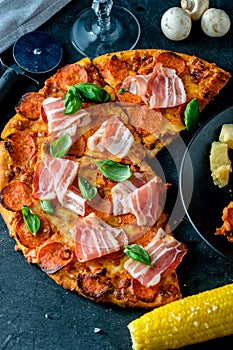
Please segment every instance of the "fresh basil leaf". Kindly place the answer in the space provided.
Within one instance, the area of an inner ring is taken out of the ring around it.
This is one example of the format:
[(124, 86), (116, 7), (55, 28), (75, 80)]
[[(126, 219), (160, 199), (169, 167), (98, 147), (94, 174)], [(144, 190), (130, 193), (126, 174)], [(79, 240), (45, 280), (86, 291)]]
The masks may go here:
[(75, 85), (78, 90), (79, 94), (79, 97), (85, 102), (91, 101), (95, 102), (104, 103), (109, 101), (110, 97), (109, 93), (104, 89), (103, 88), (91, 83), (80, 83), (76, 85)]
[(60, 158), (64, 156), (72, 145), (72, 141), (71, 137), (69, 133), (67, 133), (65, 134), (54, 141), (50, 146), (50, 154), (54, 157)]
[(120, 88), (118, 91), (118, 92), (121, 96), (123, 93), (128, 91), (128, 90), (124, 88)]
[(126, 180), (132, 176), (132, 172), (129, 165), (127, 165), (115, 162), (111, 160), (101, 160), (95, 162), (102, 174), (107, 178), (114, 181), (119, 182)]
[(40, 200), (40, 204), (42, 209), (45, 213), (52, 214), (54, 213), (51, 203), (49, 200)]
[(78, 182), (79, 188), (81, 193), (84, 198), (89, 200), (93, 199), (96, 195), (97, 194), (97, 190), (96, 187), (92, 186), (88, 180), (82, 177), (80, 177), (78, 178)]
[(186, 127), (186, 128), (188, 131), (192, 131), (194, 127), (198, 124), (199, 120), (199, 104), (197, 99), (195, 98), (191, 100), (187, 105), (184, 112), (185, 119), (184, 119)]
[(23, 205), (22, 208), (22, 213), (24, 222), (29, 232), (31, 232), (35, 236), (40, 227), (40, 220), (37, 215), (34, 214), (31, 209), (27, 206)]
[(124, 246), (124, 253), (134, 260), (141, 262), (147, 265), (152, 266), (150, 256), (148, 253), (141, 245), (137, 244), (131, 244), (133, 245), (128, 245)]
[(79, 97), (78, 91), (76, 87), (77, 86), (70, 86), (68, 89), (68, 90), (63, 101), (63, 103), (66, 109), (64, 112), (64, 114), (72, 114), (79, 110), (82, 104), (82, 103)]

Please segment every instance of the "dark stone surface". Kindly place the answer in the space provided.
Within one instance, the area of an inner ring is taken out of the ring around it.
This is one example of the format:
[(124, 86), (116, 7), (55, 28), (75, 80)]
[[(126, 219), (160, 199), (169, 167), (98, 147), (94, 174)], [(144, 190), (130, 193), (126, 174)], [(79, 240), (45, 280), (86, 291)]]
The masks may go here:
[[(131, 350), (131, 341), (127, 326), (129, 322), (145, 312), (141, 310), (128, 310), (94, 303), (65, 290), (56, 284), (36, 267), (28, 265), (22, 254), (14, 252), (14, 242), (9, 236), (5, 224), (1, 218), (0, 225), (0, 320), (1, 324), (0, 339), (0, 350), (7, 350), (56, 350), (64, 349), (75, 350), (93, 349), (98, 350)], [(180, 1), (151, 1), (149, 0), (114, 1), (116, 5), (122, 5), (132, 10), (139, 20), (141, 27), (141, 37), (136, 48), (161, 48), (196, 55), (208, 61), (213, 62), (232, 73), (233, 41), (233, 27), (226, 36), (218, 39), (205, 36), (200, 29), (200, 22), (194, 23), (191, 34), (186, 40), (179, 42), (173, 42), (164, 37), (160, 28), (160, 20), (163, 13), (170, 7), (180, 5)], [(233, 263), (217, 253), (206, 244), (198, 235), (184, 215), (180, 223), (174, 232), (177, 238), (187, 243), (189, 250), (178, 270), (178, 274), (183, 296), (189, 295), (233, 282)], [(81, 10), (90, 5), (92, 1), (73, 1), (39, 29), (53, 34), (61, 42), (63, 49), (63, 58), (60, 66), (79, 60), (81, 57), (72, 46), (69, 35), (72, 24), (76, 16)], [(1, 129), (14, 113), (14, 105), (22, 94), (38, 88), (24, 78), (20, 78), (19, 83), (12, 94), (8, 95), (0, 107), (0, 125)], [(233, 97), (233, 89), (231, 80), (214, 101), (201, 113), (201, 123), (228, 106), (232, 105)], [(210, 349), (214, 347), (226, 349), (232, 349), (233, 335), (193, 346), (187, 346), (186, 349)], [(177, 188), (177, 172), (165, 151), (160, 156), (160, 160), (166, 162), (168, 180), (173, 182), (174, 194)], [(228, 12), (233, 21), (233, 2), (229, 0), (221, 1), (210, 1), (212, 7), (221, 8)], [(4, 62), (9, 65), (13, 63), (12, 47), (1, 55)], [(184, 133), (183, 137), (185, 142), (189, 141), (192, 135)], [(35, 76), (42, 84), (47, 75)], [(100, 328), (101, 332), (95, 333), (95, 328)], [(179, 164), (182, 155), (177, 154)]]

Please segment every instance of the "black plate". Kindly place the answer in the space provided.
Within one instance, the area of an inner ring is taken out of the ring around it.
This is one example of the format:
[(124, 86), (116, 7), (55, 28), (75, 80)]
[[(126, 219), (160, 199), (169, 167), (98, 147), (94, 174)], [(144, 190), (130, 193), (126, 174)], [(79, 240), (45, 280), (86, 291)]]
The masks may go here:
[[(188, 146), (181, 164), (180, 177), (180, 189), (182, 201), (187, 215), (191, 223), (203, 239), (214, 249), (222, 255), (233, 260), (233, 243), (229, 242), (223, 235), (214, 235), (215, 229), (223, 224), (221, 218), (223, 208), (228, 205), (233, 198), (232, 185), (232, 175), (231, 173), (229, 183), (225, 188), (220, 188), (213, 184), (210, 169), (209, 157), (212, 141), (218, 141), (222, 124), (233, 123), (233, 105), (209, 120), (196, 133)], [(232, 162), (233, 164), (233, 158), (231, 157)]]

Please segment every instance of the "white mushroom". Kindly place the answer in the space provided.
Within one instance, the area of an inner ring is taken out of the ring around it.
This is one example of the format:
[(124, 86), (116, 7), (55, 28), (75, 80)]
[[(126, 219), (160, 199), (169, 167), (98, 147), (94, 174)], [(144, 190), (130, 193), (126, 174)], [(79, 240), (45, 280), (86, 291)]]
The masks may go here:
[(190, 16), (192, 20), (197, 21), (200, 19), (203, 14), (209, 7), (209, 0), (181, 0), (181, 5), (182, 9), (186, 10)]
[(205, 34), (211, 37), (220, 37), (224, 35), (229, 31), (231, 23), (230, 24), (230, 19), (226, 12), (220, 9), (213, 8), (209, 8), (203, 15), (201, 21), (201, 27)]
[(187, 12), (182, 9), (178, 7), (172, 7), (163, 14), (161, 21), (161, 28), (165, 36), (170, 39), (176, 41), (182, 40), (188, 37), (189, 33), (190, 34), (192, 23), (191, 19)]

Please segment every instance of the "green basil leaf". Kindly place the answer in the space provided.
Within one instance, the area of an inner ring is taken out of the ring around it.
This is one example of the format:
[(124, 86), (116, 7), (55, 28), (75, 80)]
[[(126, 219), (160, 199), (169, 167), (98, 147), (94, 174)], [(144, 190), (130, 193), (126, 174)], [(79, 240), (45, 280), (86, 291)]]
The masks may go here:
[(105, 177), (109, 179), (114, 181), (119, 182), (126, 180), (132, 176), (132, 172), (129, 165), (125, 165), (120, 163), (115, 162), (111, 160), (101, 160), (95, 162), (99, 169)]
[(40, 204), (42, 209), (45, 213), (52, 214), (54, 213), (51, 203), (49, 200), (40, 200)]
[(79, 94), (79, 97), (85, 102), (91, 101), (95, 102), (104, 103), (109, 101), (110, 97), (109, 93), (104, 89), (94, 84), (90, 83), (80, 83), (76, 85), (75, 85), (78, 90)]
[(66, 109), (64, 113), (65, 114), (72, 114), (79, 110), (82, 104), (82, 103), (79, 97), (78, 91), (76, 87), (77, 86), (73, 86), (69, 87), (67, 92), (63, 101), (63, 103)]
[(188, 103), (184, 112), (185, 119), (184, 119), (186, 127), (186, 128), (188, 131), (192, 131), (194, 127), (198, 124), (199, 120), (199, 104), (197, 99), (195, 98)]
[(71, 137), (69, 133), (67, 133), (65, 134), (54, 141), (50, 146), (50, 154), (54, 157), (60, 158), (64, 156), (72, 145), (72, 141)]
[(89, 200), (93, 199), (96, 195), (97, 194), (97, 190), (96, 187), (92, 186), (88, 180), (82, 177), (80, 177), (78, 178), (78, 182), (79, 188), (81, 193), (84, 198)]
[(124, 246), (124, 253), (134, 260), (141, 262), (147, 265), (152, 266), (150, 256), (148, 253), (141, 245), (137, 244), (131, 244), (133, 245), (128, 245)]
[(118, 92), (121, 96), (123, 93), (128, 91), (128, 90), (124, 88), (120, 88), (118, 91)]
[(40, 220), (37, 215), (34, 214), (28, 206), (23, 205), (22, 208), (22, 213), (24, 222), (29, 232), (31, 232), (35, 236), (40, 227)]

